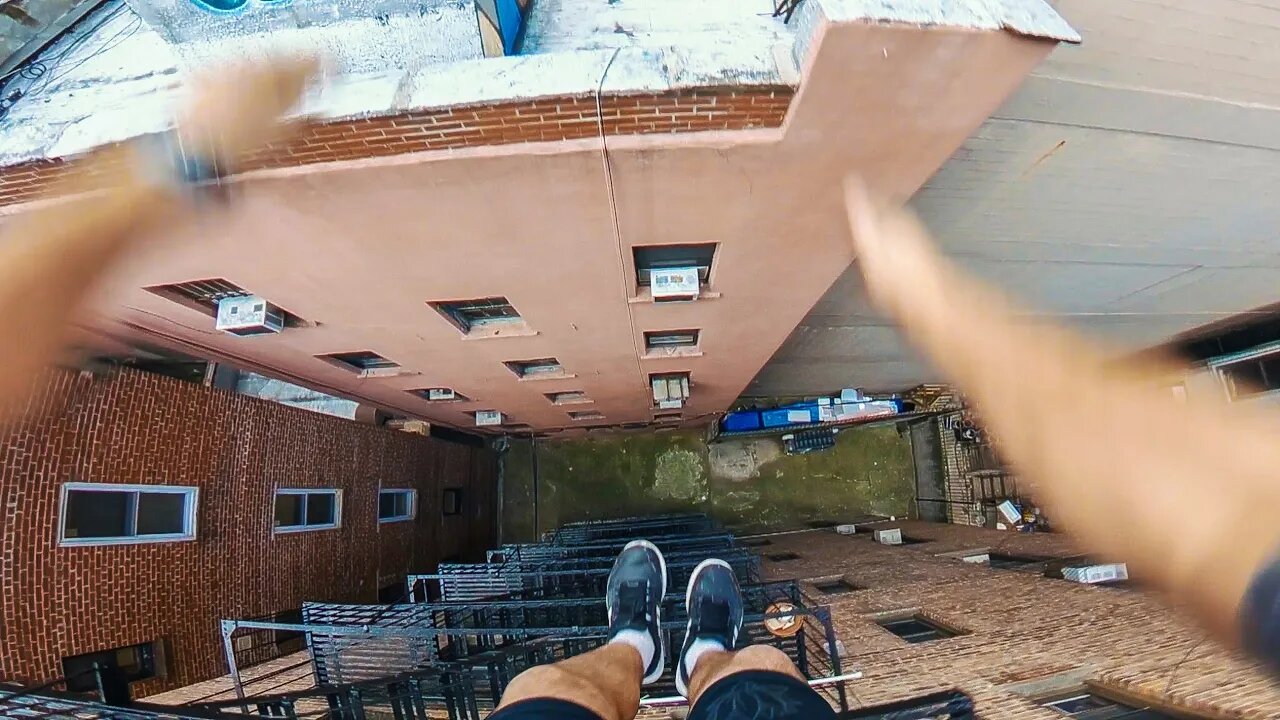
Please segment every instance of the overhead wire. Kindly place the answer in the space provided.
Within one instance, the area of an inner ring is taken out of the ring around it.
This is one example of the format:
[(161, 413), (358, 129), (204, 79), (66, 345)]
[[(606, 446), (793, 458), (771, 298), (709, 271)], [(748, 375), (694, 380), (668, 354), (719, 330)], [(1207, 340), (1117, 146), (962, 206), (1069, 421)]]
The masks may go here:
[[(91, 19), (86, 18), (76, 23), (66, 30), (63, 37), (55, 40), (55, 44), (74, 34), (63, 47), (51, 47), (35, 59), (12, 70), (0, 77), (0, 83), (16, 76), (29, 80), (38, 81), (42, 77), (46, 78), (39, 88), (24, 90), (24, 96), (44, 91), (56, 77), (47, 77), (50, 72), (58, 68), (60, 64), (72, 55), (101, 29), (128, 10), (128, 6), (122, 2), (107, 12), (90, 28), (80, 29), (80, 24)], [(106, 42), (114, 40), (124, 32), (129, 32), (131, 36), (141, 28), (142, 22), (141, 17), (135, 17), (133, 22), (128, 27), (109, 38)], [(109, 46), (101, 48), (57, 77), (62, 76), (91, 59), (123, 42), (125, 38)]]

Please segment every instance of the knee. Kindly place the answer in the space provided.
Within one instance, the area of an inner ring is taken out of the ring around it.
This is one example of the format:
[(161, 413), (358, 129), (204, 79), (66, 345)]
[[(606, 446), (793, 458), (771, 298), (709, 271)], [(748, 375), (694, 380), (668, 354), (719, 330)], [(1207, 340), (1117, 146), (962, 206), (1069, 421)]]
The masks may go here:
[(522, 693), (530, 690), (534, 691), (545, 690), (549, 688), (558, 688), (576, 681), (575, 677), (555, 665), (539, 665), (525, 670), (512, 679), (508, 686), (508, 692)]
[(772, 645), (753, 645), (736, 652), (733, 662), (734, 672), (744, 670), (765, 670), (779, 672), (791, 675), (798, 678), (800, 674), (787, 654)]

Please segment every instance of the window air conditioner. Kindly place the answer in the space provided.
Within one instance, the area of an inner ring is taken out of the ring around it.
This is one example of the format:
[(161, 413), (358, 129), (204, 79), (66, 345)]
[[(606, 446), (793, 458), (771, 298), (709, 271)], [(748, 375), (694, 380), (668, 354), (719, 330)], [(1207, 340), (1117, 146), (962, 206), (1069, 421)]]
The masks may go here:
[(282, 311), (258, 296), (235, 296), (221, 299), (218, 303), (215, 328), (235, 335), (245, 336), (280, 332), (284, 327), (284, 316)]
[(427, 393), (427, 399), (431, 401), (447, 401), (456, 399), (456, 393), (452, 389), (444, 388), (430, 388)]
[(503, 421), (502, 413), (499, 411), (493, 411), (487, 410), (485, 411), (477, 411), (475, 414), (475, 422), (476, 426), (492, 426), (501, 425)]
[(651, 380), (652, 394), (655, 407), (659, 409), (678, 409), (683, 408), (685, 401), (690, 397), (689, 380), (688, 375), (683, 374), (677, 375), (654, 376)]
[(652, 297), (656, 300), (696, 299), (699, 295), (700, 287), (700, 281), (697, 267), (654, 269), (650, 271), (650, 282)]

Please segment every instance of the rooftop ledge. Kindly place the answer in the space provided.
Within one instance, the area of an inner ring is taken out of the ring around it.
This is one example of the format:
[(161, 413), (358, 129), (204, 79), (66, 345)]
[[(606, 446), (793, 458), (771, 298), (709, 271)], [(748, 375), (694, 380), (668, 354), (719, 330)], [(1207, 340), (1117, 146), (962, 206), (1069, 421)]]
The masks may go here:
[[(740, 35), (695, 29), (684, 33), (641, 32), (639, 42), (673, 41), (660, 47), (635, 43), (636, 38), (562, 38), (555, 35), (554, 19), (531, 17), (525, 43), (527, 54), (437, 63), (418, 68), (334, 73), (307, 96), (299, 113), (325, 119), (369, 117), (415, 110), (568, 96), (641, 94), (700, 88), (796, 85), (809, 46), (825, 23), (885, 23), (980, 30), (1001, 30), (1054, 41), (1079, 42), (1080, 37), (1044, 0), (805, 0), (788, 25), (775, 18), (762, 18), (777, 25)], [(98, 74), (93, 79), (71, 73), (57, 85), (41, 89), (43, 96), (20, 100), (0, 122), (0, 167), (37, 159), (72, 156), (100, 145), (167, 129), (172, 106), (179, 99), (180, 59), (154, 31), (121, 41), (110, 23), (99, 31), (100, 39), (82, 43), (76, 50), (94, 58), (84, 72)], [(596, 46), (608, 42), (630, 43), (613, 47), (555, 50), (575, 42)], [(647, 2), (666, 7), (668, 0), (623, 0), (633, 6)], [(120, 26), (139, 19), (125, 12)], [(562, 13), (572, 0), (557, 0)], [(763, 21), (752, 7), (754, 24)]]

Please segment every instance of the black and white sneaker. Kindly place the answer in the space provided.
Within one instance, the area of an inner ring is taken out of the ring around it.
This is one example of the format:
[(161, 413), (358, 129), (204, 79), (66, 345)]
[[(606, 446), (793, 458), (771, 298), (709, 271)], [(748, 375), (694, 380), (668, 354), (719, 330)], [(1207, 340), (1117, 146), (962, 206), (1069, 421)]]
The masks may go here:
[(691, 648), (699, 653), (704, 648), (731, 650), (735, 648), (743, 623), (743, 603), (740, 589), (733, 570), (729, 564), (720, 559), (708, 559), (697, 565), (690, 578), (685, 599), (689, 617), (686, 636), (680, 653), (676, 675), (677, 692), (688, 698), (688, 686), (697, 657), (691, 657)]
[(667, 575), (665, 561), (659, 549), (648, 540), (636, 540), (627, 544), (616, 559), (608, 579), (606, 598), (609, 626), (608, 638), (611, 642), (622, 631), (636, 631), (647, 634), (653, 643), (654, 650), (652, 658), (645, 668), (642, 684), (649, 684), (658, 680), (665, 670), (665, 652), (661, 630), (660, 610), (667, 584)]

